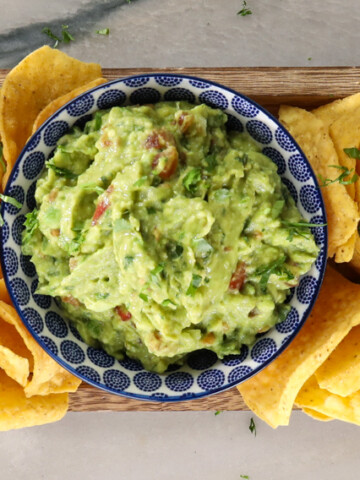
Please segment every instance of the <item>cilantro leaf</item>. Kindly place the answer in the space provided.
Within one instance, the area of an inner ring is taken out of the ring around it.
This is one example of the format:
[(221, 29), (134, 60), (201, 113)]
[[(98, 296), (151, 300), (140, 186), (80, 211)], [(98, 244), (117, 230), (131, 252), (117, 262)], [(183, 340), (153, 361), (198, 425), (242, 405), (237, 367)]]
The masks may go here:
[(193, 274), (191, 283), (186, 292), (186, 296), (187, 295), (193, 296), (200, 285), (201, 285), (202, 279), (201, 275)]
[(23, 237), (23, 243), (27, 243), (31, 238), (35, 231), (38, 227), (39, 226), (39, 222), (37, 216), (39, 211), (35, 208), (32, 212), (30, 212), (25, 215), (26, 219), (24, 222), (25, 231)]
[(161, 305), (164, 307), (169, 307), (170, 305), (175, 306), (177, 305), (173, 302), (173, 301), (169, 299), (166, 299), (162, 301)]
[(179, 258), (182, 254), (184, 249), (182, 246), (182, 245), (174, 243), (175, 242), (170, 242), (165, 245), (166, 252), (168, 257), (173, 260)]
[(281, 274), (281, 268), (285, 262), (286, 260), (286, 256), (283, 256), (278, 259), (265, 266), (260, 267), (255, 271), (255, 275), (261, 275), (260, 282), (260, 286), (262, 293), (266, 293), (267, 289), (267, 285), (270, 277), (273, 273), (277, 274)]
[(254, 434), (256, 438), (256, 426), (253, 418), (251, 418), (249, 428), (250, 432)]
[(96, 31), (96, 34), (101, 35), (109, 35), (110, 31), (110, 29), (108, 28), (103, 28), (105, 29), (100, 29)]
[(140, 293), (139, 296), (143, 301), (148, 302), (148, 296), (146, 294), (142, 293)]
[(360, 151), (358, 148), (354, 147), (350, 148), (347, 148), (343, 149), (344, 152), (348, 157), (356, 159), (360, 159)]
[(45, 26), (42, 30), (42, 33), (46, 34), (47, 36), (53, 40), (55, 40), (55, 42), (53, 46), (53, 48), (57, 48), (59, 44), (62, 40), (53, 33), (50, 28), (46, 27)]
[(91, 182), (87, 183), (80, 185), (80, 189), (81, 188), (85, 190), (88, 190), (96, 192), (99, 195), (103, 194), (105, 190), (101, 187), (95, 184), (95, 183), (94, 183)]
[(66, 43), (70, 43), (70, 42), (75, 40), (75, 39), (72, 34), (68, 31), (69, 26), (67, 25), (62, 25), (62, 32), (63, 42)]
[(22, 204), (12, 197), (5, 195), (0, 193), (0, 198), (3, 202), (8, 203), (16, 207), (17, 208), (21, 208), (22, 206)]
[[(333, 179), (324, 178), (322, 175), (318, 175), (318, 177), (321, 183), (320, 182), (320, 187), (325, 187), (331, 184), (338, 182), (343, 185), (348, 185), (354, 183), (358, 180), (359, 176), (355, 173), (353, 173), (355, 169), (348, 169), (347, 167), (338, 165), (330, 165), (330, 167), (337, 169), (342, 171), (342, 172), (337, 178)], [(352, 174), (353, 174), (351, 178), (348, 180), (345, 179), (351, 175)]]
[(252, 13), (252, 12), (248, 7), (247, 9), (247, 4), (246, 0), (243, 0), (242, 9), (236, 13), (238, 14), (236, 15), (244, 16), (251, 15)]
[(144, 185), (148, 178), (147, 176), (142, 176), (144, 177), (140, 177), (133, 185), (135, 187), (139, 187), (143, 185)]
[(220, 414), (221, 413), (223, 412), (219, 410), (218, 410), (213, 414), (216, 416)]
[(201, 169), (199, 168), (195, 168), (191, 170), (184, 176), (182, 183), (186, 190), (193, 194), (195, 193), (199, 183), (200, 183), (201, 179)]
[(214, 171), (214, 170), (218, 164), (216, 160), (216, 158), (214, 154), (210, 154), (205, 157), (205, 160), (207, 164), (206, 170), (207, 170), (210, 172)]
[(47, 168), (51, 168), (56, 174), (56, 175), (64, 177), (68, 179), (75, 179), (79, 176), (69, 170), (64, 168), (57, 167), (57, 166), (50, 162), (46, 162), (46, 164)]

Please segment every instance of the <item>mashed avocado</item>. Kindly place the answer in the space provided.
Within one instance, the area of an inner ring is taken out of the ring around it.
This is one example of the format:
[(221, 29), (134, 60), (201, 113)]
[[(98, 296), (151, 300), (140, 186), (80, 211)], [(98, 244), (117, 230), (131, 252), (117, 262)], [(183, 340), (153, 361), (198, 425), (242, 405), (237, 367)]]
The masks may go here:
[(28, 215), (23, 240), (23, 253), (31, 256), (39, 278), (38, 293), (59, 298), (66, 315), (89, 345), (101, 347), (120, 360), (125, 354), (142, 362), (146, 369), (162, 372), (172, 363), (180, 363), (189, 352), (204, 348), (214, 351), (219, 357), (239, 353), (242, 344), (252, 344), (258, 333), (266, 331), (286, 316), (289, 307), (284, 303), (290, 288), (297, 284), (300, 276), (308, 271), (319, 253), (310, 230), (301, 225), (302, 219), (287, 189), (282, 183), (275, 164), (261, 152), (247, 134), (226, 131), (226, 114), (205, 105), (191, 105), (184, 102), (163, 102), (155, 105), (118, 107), (96, 113), (83, 130), (75, 128), (61, 139), (36, 188), (37, 209)]

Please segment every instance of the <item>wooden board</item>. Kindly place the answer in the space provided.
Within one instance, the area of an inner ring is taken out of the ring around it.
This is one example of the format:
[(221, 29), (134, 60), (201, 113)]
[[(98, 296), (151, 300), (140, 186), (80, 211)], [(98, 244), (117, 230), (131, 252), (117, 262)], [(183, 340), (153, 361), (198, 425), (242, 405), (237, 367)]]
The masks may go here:
[[(266, 67), (256, 68), (199, 68), (135, 69), (104, 69), (103, 73), (107, 79), (112, 80), (126, 76), (142, 73), (164, 72), (184, 74), (197, 76), (223, 84), (252, 98), (276, 115), (280, 104), (286, 103), (307, 108), (312, 108), (328, 102), (360, 91), (360, 67), (304, 67), (300, 68)], [(117, 396), (95, 388), (83, 383), (77, 392), (70, 395), (70, 411), (148, 411), (221, 410), (248, 410), (237, 390), (233, 389), (203, 399), (176, 403), (159, 403), (140, 401)], [(0, 87), (8, 71), (0, 69)]]

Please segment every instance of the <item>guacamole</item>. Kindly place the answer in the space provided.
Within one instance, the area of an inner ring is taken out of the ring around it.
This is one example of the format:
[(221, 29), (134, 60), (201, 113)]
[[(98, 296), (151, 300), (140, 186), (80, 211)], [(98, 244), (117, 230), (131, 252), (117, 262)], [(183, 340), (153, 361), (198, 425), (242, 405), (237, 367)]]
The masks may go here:
[(39, 278), (38, 293), (58, 297), (66, 316), (89, 345), (102, 348), (120, 360), (126, 355), (141, 362), (148, 371), (164, 372), (173, 363), (180, 364), (188, 353), (205, 348), (213, 351), (220, 357), (239, 353), (242, 345), (254, 343), (257, 334), (264, 332), (286, 317), (289, 308), (285, 301), (291, 287), (297, 285), (300, 276), (308, 271), (319, 253), (309, 228), (305, 226), (290, 194), (277, 173), (277, 167), (259, 148), (247, 134), (226, 131), (227, 117), (223, 112), (205, 105), (193, 105), (183, 102), (162, 102), (154, 105), (116, 107), (96, 113), (83, 129), (77, 127), (61, 138), (36, 187), (37, 208), (27, 216), (23, 238), (23, 253), (31, 256)]

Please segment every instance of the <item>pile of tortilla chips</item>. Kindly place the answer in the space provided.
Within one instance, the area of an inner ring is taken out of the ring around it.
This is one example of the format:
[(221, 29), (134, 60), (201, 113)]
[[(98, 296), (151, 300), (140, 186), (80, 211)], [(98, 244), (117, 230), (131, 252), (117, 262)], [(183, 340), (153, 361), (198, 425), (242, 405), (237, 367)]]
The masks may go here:
[[(75, 392), (81, 382), (55, 362), (38, 344), (28, 332), (12, 305), (2, 277), (0, 275), (0, 431), (47, 423), (58, 420), (64, 416), (68, 407), (68, 392)], [(84, 92), (104, 82), (100, 65), (85, 63), (72, 58), (61, 52), (45, 46), (35, 51), (27, 57), (8, 74), (0, 90), (0, 141), (3, 146), (3, 154), (6, 170), (0, 166), (0, 179), (4, 188), (14, 163), (29, 137), (46, 119), (67, 102)]]
[[(291, 345), (273, 362), (258, 374), (238, 387), (247, 405), (261, 418), (274, 428), (288, 424), (293, 406), (301, 407), (307, 414), (319, 420), (327, 421), (337, 419), (360, 425), (360, 285), (349, 281), (333, 267), (328, 265), (319, 297), (309, 318)], [(342, 263), (342, 270), (355, 272), (355, 278), (359, 278), (360, 268), (360, 241), (358, 229), (360, 198), (360, 179), (347, 183), (354, 173), (360, 174), (360, 150), (358, 159), (348, 156), (343, 149), (354, 149), (356, 158), (360, 143), (360, 93), (323, 106), (311, 112), (296, 107), (280, 106), (279, 119), (298, 142), (319, 178), (330, 180), (322, 189), (328, 221), (329, 242), (328, 257), (332, 257), (337, 264)], [(332, 183), (345, 168), (350, 174), (343, 183), (336, 181)]]

